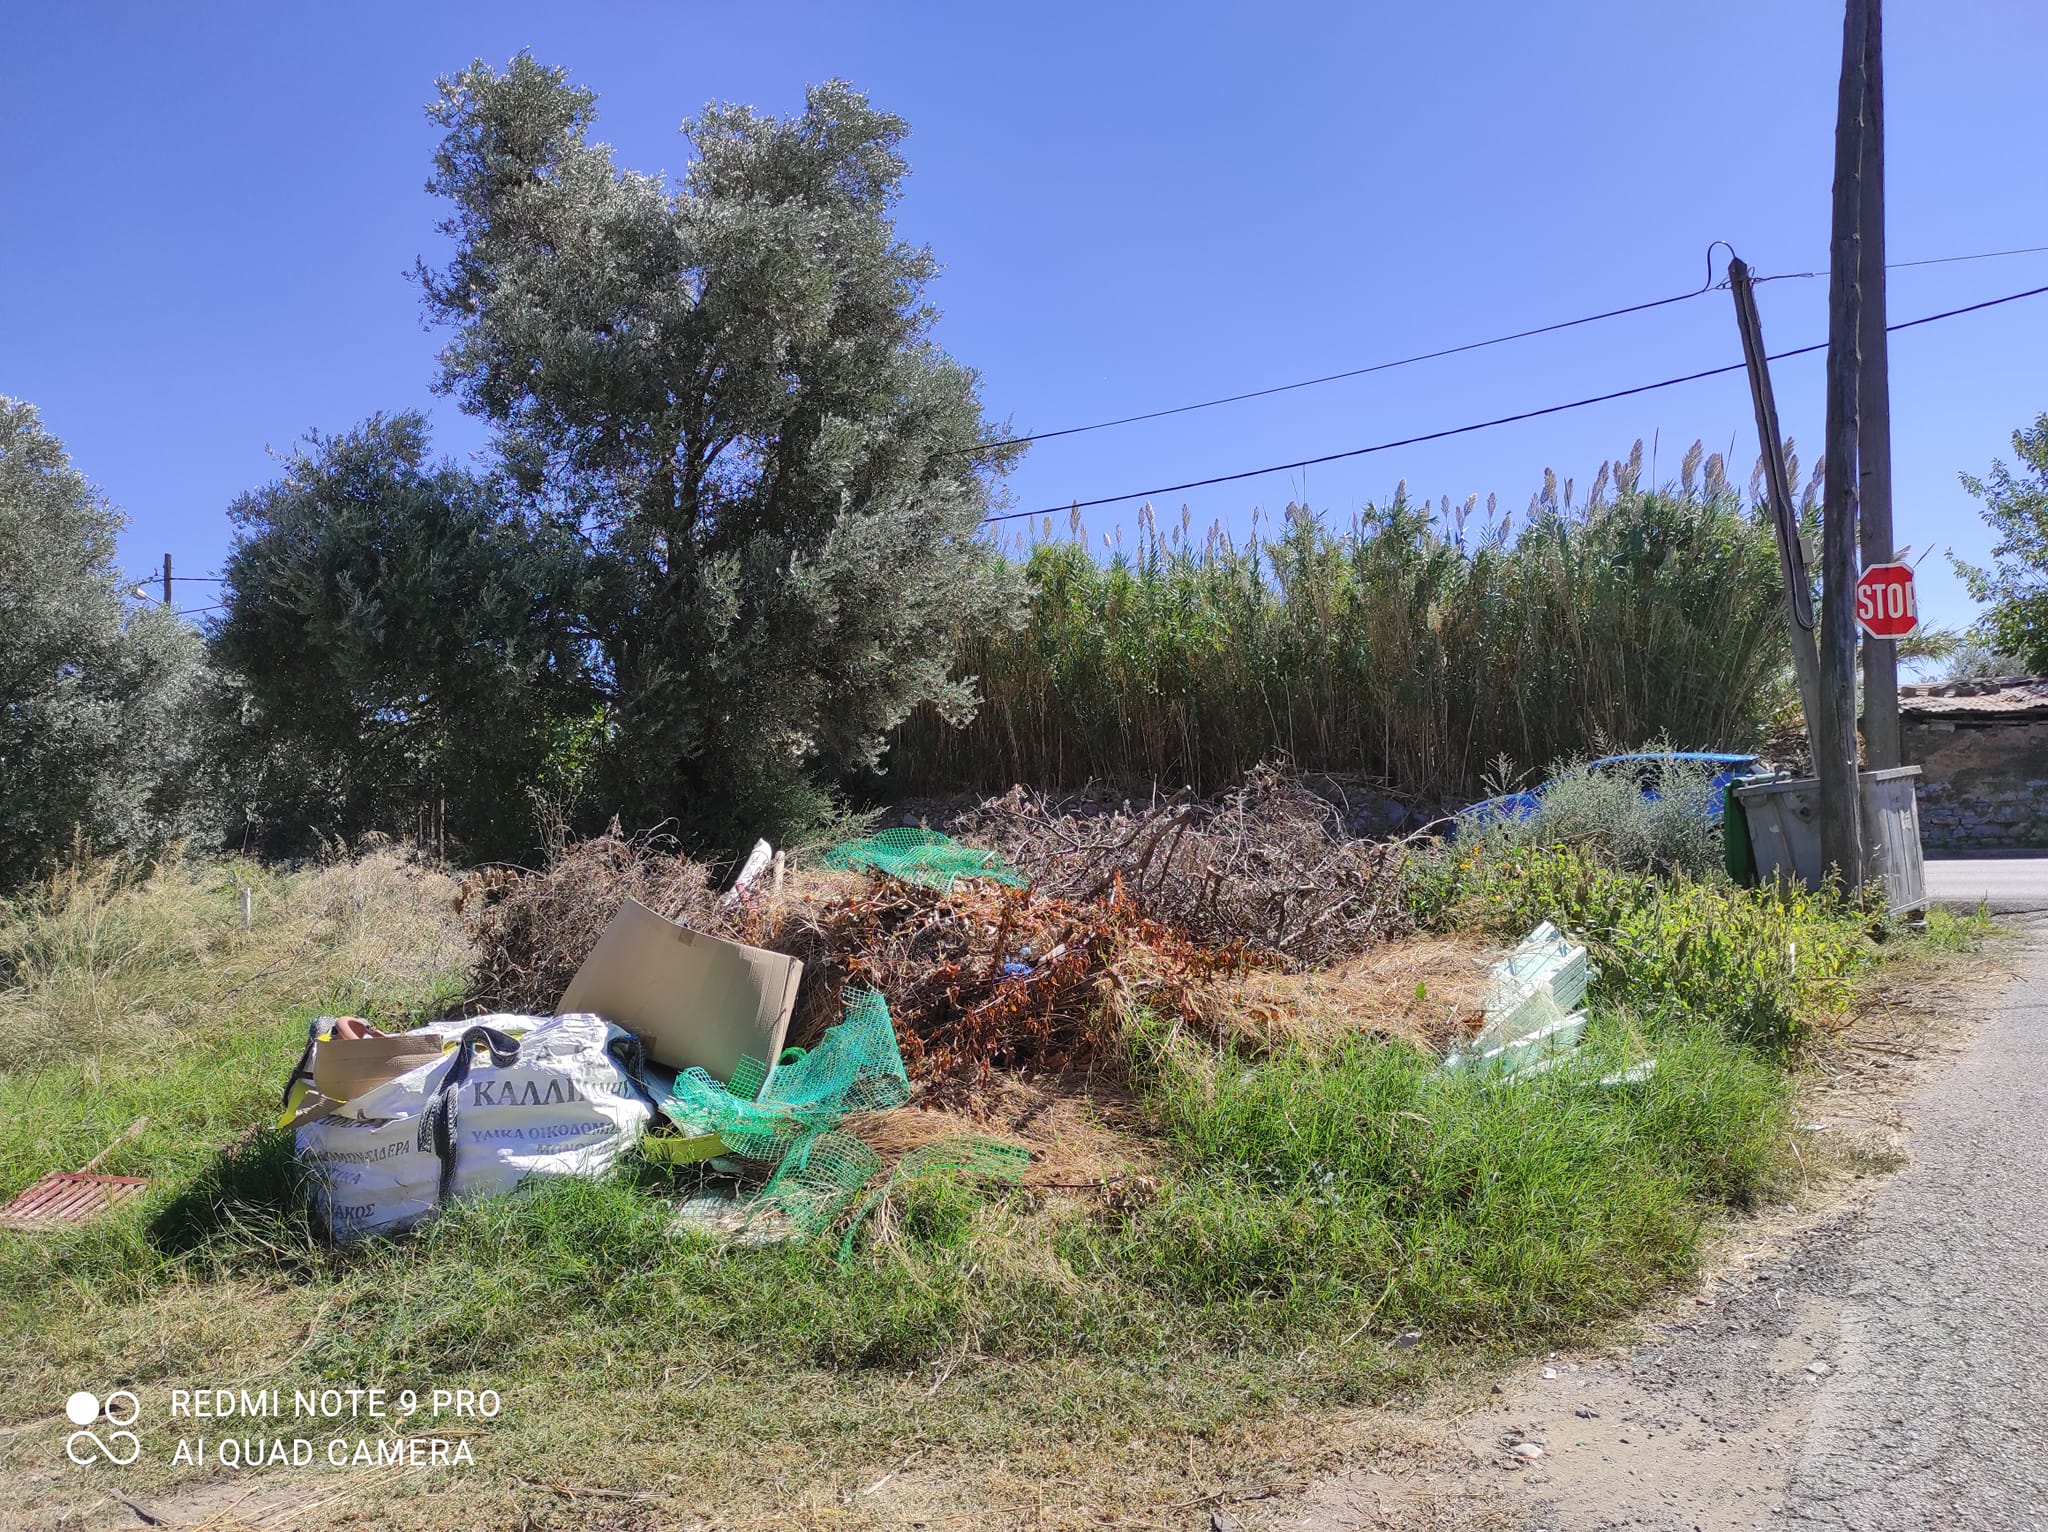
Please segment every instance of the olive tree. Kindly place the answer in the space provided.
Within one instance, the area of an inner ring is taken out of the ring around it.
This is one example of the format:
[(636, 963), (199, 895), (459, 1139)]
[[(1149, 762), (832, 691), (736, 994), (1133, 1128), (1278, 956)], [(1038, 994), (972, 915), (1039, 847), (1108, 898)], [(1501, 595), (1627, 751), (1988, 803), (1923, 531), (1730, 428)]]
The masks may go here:
[(495, 426), (509, 473), (589, 550), (589, 623), (608, 709), (603, 805), (644, 823), (673, 817), (714, 836), (790, 827), (821, 807), (816, 784), (876, 766), (890, 729), (921, 703), (959, 720), (975, 705), (971, 682), (950, 673), (958, 628), (1007, 619), (1013, 591), (974, 534), (1015, 451), (982, 416), (975, 374), (937, 346), (926, 289), (937, 267), (930, 251), (901, 241), (892, 219), (905, 174), (903, 124), (839, 81), (810, 89), (803, 112), (782, 121), (739, 106), (713, 106), (684, 127), (694, 156), (680, 185), (622, 168), (592, 135), (595, 97), (524, 54), (501, 72), (481, 63), (443, 80), (430, 116), (445, 131), (429, 188), (447, 201), (448, 264), (418, 272), (429, 312), (450, 327), (440, 386)]
[(203, 827), (201, 755), (196, 740), (206, 684), (204, 645), (197, 631), (160, 606), (130, 607), (115, 544), (125, 518), (77, 471), (31, 405), (0, 397), (0, 888), (22, 880), (77, 842), (102, 851), (148, 851)]
[(2048, 412), (2043, 412), (2031, 426), (2013, 432), (2017, 469), (1996, 458), (1987, 476), (1961, 475), (1964, 488), (1983, 503), (1982, 517), (1996, 535), (1990, 569), (1954, 561), (1974, 600), (1989, 604), (1976, 634), (1981, 647), (2035, 672), (2048, 671)]

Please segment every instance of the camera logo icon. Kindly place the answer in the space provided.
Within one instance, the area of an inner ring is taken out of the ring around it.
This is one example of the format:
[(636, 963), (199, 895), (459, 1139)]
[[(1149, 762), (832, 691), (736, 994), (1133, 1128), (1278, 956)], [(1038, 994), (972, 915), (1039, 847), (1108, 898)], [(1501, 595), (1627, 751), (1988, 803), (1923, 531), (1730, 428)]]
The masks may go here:
[(118, 1428), (131, 1426), (140, 1415), (139, 1399), (131, 1390), (117, 1389), (101, 1400), (89, 1391), (76, 1391), (66, 1401), (64, 1414), (77, 1429), (67, 1439), (66, 1454), (74, 1464), (86, 1466), (95, 1462), (94, 1452), (102, 1459), (117, 1466), (126, 1466), (136, 1462), (141, 1452), (139, 1437), (128, 1429), (114, 1429), (103, 1438), (91, 1427), (103, 1417), (108, 1425)]

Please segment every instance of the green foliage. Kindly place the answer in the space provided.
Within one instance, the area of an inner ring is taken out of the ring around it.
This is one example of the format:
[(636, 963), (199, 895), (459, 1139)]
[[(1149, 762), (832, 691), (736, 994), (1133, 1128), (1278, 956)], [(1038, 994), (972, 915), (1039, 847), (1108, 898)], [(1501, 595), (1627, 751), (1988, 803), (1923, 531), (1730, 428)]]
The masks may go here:
[(1981, 903), (1977, 909), (1964, 913), (1958, 913), (1941, 906), (1934, 906), (1927, 911), (1921, 934), (1922, 939), (1931, 949), (1956, 954), (1979, 952), (1988, 941), (2014, 934), (2011, 928), (2003, 926), (1993, 919), (1986, 907)]
[(1995, 533), (1994, 567), (1985, 569), (1952, 559), (1975, 601), (1991, 603), (1979, 627), (1983, 649), (2016, 662), (2022, 672), (2048, 672), (2048, 412), (2043, 412), (2030, 427), (2015, 430), (2012, 439), (2019, 469), (1995, 459), (1987, 477), (1960, 475), (1965, 489), (1983, 503), (1982, 517)]
[[(1136, 1223), (1103, 1257), (1112, 1267), (1186, 1301), (1290, 1315), (1297, 1324), (1326, 1309), (1369, 1317), (1379, 1327), (1487, 1338), (1571, 1327), (1624, 1312), (1689, 1265), (1705, 1207), (1751, 1205), (1776, 1179), (1789, 1090), (1780, 1071), (1704, 1026), (1677, 1021), (1651, 1026), (1640, 1038), (1610, 1015), (1570, 1069), (1516, 1085), (1445, 1073), (1413, 1049), (1355, 1041), (1332, 1057), (1286, 1052), (1251, 1069), (1184, 1050), (1167, 1055), (1152, 1090), (1184, 1172), (1152, 1215)], [(1658, 1067), (1640, 1084), (1604, 1087), (1598, 1079), (1643, 1047), (1655, 1052)]]
[(430, 459), (423, 416), (377, 416), (338, 438), (313, 435), (288, 458), (279, 481), (239, 498), (229, 509), (238, 534), (226, 568), (227, 613), (213, 637), (216, 657), (239, 676), (240, 690), (218, 736), (239, 811), (267, 849), (300, 852), (318, 836), (351, 839), (372, 828), (448, 839), (471, 856), (515, 856), (538, 845), (534, 798), (571, 799), (589, 773), (599, 721), (581, 630), (582, 559), (572, 537), (509, 504), (500, 483)]
[(727, 842), (763, 831), (782, 837), (831, 811), (819, 781), (872, 769), (890, 729), (919, 704), (955, 720), (972, 707), (971, 684), (950, 675), (953, 631), (1003, 626), (1009, 584), (972, 533), (990, 504), (990, 479), (1016, 456), (982, 420), (974, 375), (937, 348), (925, 288), (937, 266), (930, 251), (900, 242), (891, 221), (904, 174), (903, 124), (839, 81), (810, 89), (803, 113), (786, 121), (716, 105), (684, 129), (697, 155), (681, 187), (615, 167), (609, 149), (589, 139), (596, 99), (523, 53), (502, 73), (480, 63), (444, 81), (430, 114), (444, 133), (430, 187), (447, 202), (454, 253), (444, 271), (419, 270), (429, 310), (455, 331), (443, 354), (443, 387), (497, 426), (510, 473), (587, 543), (593, 588), (582, 617), (599, 654), (611, 728), (596, 801), (644, 824), (671, 818)]
[(80, 840), (103, 850), (151, 851), (205, 824), (197, 727), (207, 685), (199, 634), (159, 606), (127, 611), (114, 541), (125, 520), (76, 470), (30, 405), (0, 397), (0, 685), (0, 889), (16, 884)]
[(1215, 529), (1202, 546), (1144, 516), (1137, 552), (1098, 562), (1082, 542), (1038, 541), (1022, 563), (1032, 597), (1023, 629), (966, 629), (959, 636), (961, 674), (977, 677), (984, 704), (965, 730), (920, 713), (898, 733), (896, 767), (906, 786), (1076, 784), (1091, 778), (1188, 783), (1214, 790), (1279, 751), (1305, 769), (1369, 772), (1416, 793), (1471, 797), (1496, 756), (1531, 763), (1594, 753), (1601, 742), (1669, 739), (1684, 747), (1738, 748), (1762, 737), (1785, 656), (1772, 532), (1736, 498), (1712, 460), (1705, 482), (1645, 491), (1625, 463), (1610, 498), (1604, 468), (1595, 500), (1574, 510), (1552, 484), (1514, 536), (1508, 522), (1396, 499), (1334, 532), (1297, 505), (1276, 537), (1239, 547)]
[[(1659, 752), (1652, 759), (1598, 767), (1581, 761), (1555, 767), (1540, 792), (1534, 812), (1523, 818), (1504, 817), (1473, 830), (1460, 830), (1460, 841), (1475, 836), (1493, 849), (1513, 845), (1577, 847), (1624, 872), (1677, 873), (1711, 880), (1723, 867), (1722, 834), (1718, 816), (1708, 817), (1720, 790), (1712, 786), (1717, 767)], [(1503, 782), (1488, 785), (1508, 790)]]
[(1734, 1038), (1771, 1049), (1787, 1048), (1846, 1003), (1853, 977), (1870, 958), (1867, 923), (1831, 892), (1813, 894), (1781, 885), (1746, 890), (1721, 879), (1662, 878), (1620, 870), (1584, 848), (1523, 844), (1497, 846), (1460, 846), (1416, 863), (1411, 885), (1421, 916), (1442, 927), (1470, 922), (1505, 935), (1518, 935), (1548, 918), (1586, 944), (1599, 971), (1592, 993), (1611, 1002), (1636, 1007), (1674, 1006), (1681, 1013), (1712, 1023)]

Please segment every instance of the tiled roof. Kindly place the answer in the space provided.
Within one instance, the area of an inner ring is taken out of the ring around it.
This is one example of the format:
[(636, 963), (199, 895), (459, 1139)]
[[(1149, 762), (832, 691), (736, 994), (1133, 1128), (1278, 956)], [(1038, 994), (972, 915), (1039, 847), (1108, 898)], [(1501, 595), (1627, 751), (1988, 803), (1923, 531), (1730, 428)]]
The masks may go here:
[(1899, 706), (1902, 717), (1966, 717), (2007, 718), (2048, 717), (2048, 675), (1991, 678), (1902, 685), (1899, 689)]

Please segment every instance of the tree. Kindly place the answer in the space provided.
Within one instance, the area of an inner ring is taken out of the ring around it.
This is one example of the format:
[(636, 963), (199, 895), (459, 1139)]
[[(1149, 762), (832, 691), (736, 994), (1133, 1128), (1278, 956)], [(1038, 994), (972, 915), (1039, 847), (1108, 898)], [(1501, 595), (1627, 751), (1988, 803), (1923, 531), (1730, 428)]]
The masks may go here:
[(350, 838), (372, 828), (403, 833), (440, 830), (471, 855), (514, 855), (536, 846), (534, 795), (572, 795), (594, 741), (596, 708), (579, 623), (582, 555), (571, 539), (507, 502), (503, 482), (430, 460), (426, 423), (416, 412), (376, 417), (342, 436), (312, 435), (286, 459), (283, 476), (230, 506), (237, 537), (225, 570), (227, 612), (214, 635), (215, 654), (237, 675), (242, 693), (232, 749), (243, 814), (272, 849), (294, 849), (317, 833)]
[(2012, 442), (2020, 465), (2018, 473), (1996, 458), (1987, 478), (1960, 474), (1964, 488), (1983, 503), (1982, 517), (1998, 537), (1992, 551), (1994, 566), (1988, 570), (1953, 559), (1973, 598), (1990, 606), (1980, 622), (1980, 643), (1990, 652), (2016, 656), (2029, 672), (2048, 672), (2048, 412), (2043, 412), (2030, 427), (2014, 431)]
[(429, 188), (448, 200), (454, 253), (444, 271), (418, 270), (429, 311), (452, 327), (440, 386), (496, 425), (510, 471), (593, 551), (592, 634), (601, 651), (611, 730), (605, 755), (607, 804), (644, 823), (674, 817), (716, 838), (787, 830), (821, 808), (816, 780), (876, 767), (890, 729), (921, 703), (962, 720), (974, 707), (972, 683), (950, 675), (956, 628), (1005, 619), (1015, 588), (975, 536), (997, 478), (1019, 452), (982, 419), (975, 375), (936, 346), (924, 290), (936, 267), (931, 251), (901, 243), (891, 221), (904, 175), (903, 124), (839, 81), (810, 89), (802, 114), (781, 122), (743, 107), (714, 106), (684, 128), (696, 156), (681, 187), (615, 167), (608, 147), (589, 139), (596, 98), (522, 53), (502, 74), (480, 63), (444, 81), (430, 115), (445, 131)]
[(128, 610), (115, 542), (125, 518), (73, 468), (60, 441), (44, 429), (32, 405), (0, 397), (0, 685), (0, 888), (21, 881), (80, 839), (99, 851), (148, 852), (202, 827), (201, 772), (197, 733), (205, 683), (204, 646), (196, 631), (159, 606)]

